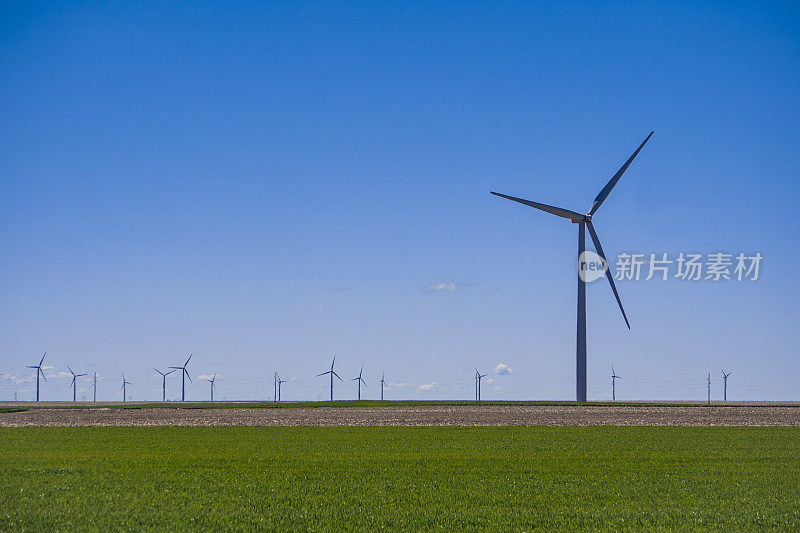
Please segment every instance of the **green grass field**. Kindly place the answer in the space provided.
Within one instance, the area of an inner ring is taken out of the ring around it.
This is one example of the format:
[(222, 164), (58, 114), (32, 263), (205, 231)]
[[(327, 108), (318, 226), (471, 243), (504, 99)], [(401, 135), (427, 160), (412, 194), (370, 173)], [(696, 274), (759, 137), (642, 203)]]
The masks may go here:
[(191, 529), (372, 530), (376, 529), (513, 530), (550, 529), (559, 527), (590, 529), (800, 529), (800, 429), (784, 428), (557, 427), (472, 428), (217, 428), (48, 428), (0, 429), (0, 530), (92, 529), (96, 530)]

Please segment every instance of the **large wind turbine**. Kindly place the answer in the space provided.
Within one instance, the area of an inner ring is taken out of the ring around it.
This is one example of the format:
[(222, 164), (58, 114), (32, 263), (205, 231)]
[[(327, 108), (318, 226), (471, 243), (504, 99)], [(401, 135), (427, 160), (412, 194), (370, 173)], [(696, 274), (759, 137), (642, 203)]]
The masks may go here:
[[(589, 211), (585, 214), (494, 192), (492, 194), (544, 211), (569, 220), (574, 223), (578, 224), (578, 253), (579, 261), (584, 261), (585, 243), (585, 230), (588, 229), (598, 255), (608, 264), (592, 222), (592, 218), (607, 198), (617, 183), (654, 132), (651, 132), (636, 150), (602, 189), (596, 197)], [(585, 281), (580, 270), (584, 267), (584, 263), (579, 265), (578, 282), (577, 326), (576, 359), (576, 393), (577, 401), (584, 403), (587, 399), (587, 357), (586, 334), (586, 302)], [(613, 276), (610, 269), (606, 268), (606, 275), (627, 326), (631, 328), (613, 280)]]
[(385, 375), (382, 371), (382, 376), (380, 381), (381, 389), (381, 401), (385, 400), (384, 399), (384, 395)]
[(621, 376), (616, 375), (615, 372), (613, 365), (612, 366), (612, 376), (611, 374), (612, 382), (612, 401), (615, 401), (615, 380), (618, 379), (622, 379)]
[(191, 378), (186, 368), (189, 362), (193, 355), (194, 354), (190, 354), (189, 358), (188, 358), (183, 366), (174, 366), (168, 367), (175, 370), (182, 370), (182, 392), (181, 401), (185, 401), (185, 378), (189, 376), (190, 383), (192, 382)]
[(177, 370), (171, 370), (167, 372), (162, 372), (158, 369), (154, 368), (155, 371), (162, 376), (162, 402), (166, 401), (165, 400), (165, 393), (166, 375), (168, 375), (176, 371)]
[(334, 371), (335, 357), (334, 355), (331, 366), (329, 371), (318, 374), (317, 377), (325, 375), (330, 374), (330, 401), (333, 402), (333, 376), (335, 376), (342, 381), (343, 381), (341, 377)]
[(361, 398), (361, 386), (362, 382), (366, 387), (366, 382), (362, 379), (363, 367), (362, 367), (358, 376), (350, 380), (353, 381), (357, 381), (358, 383), (358, 399), (360, 402)]
[(46, 382), (46, 378), (42, 369), (42, 364), (47, 352), (45, 352), (42, 357), (38, 365), (29, 365), (28, 368), (36, 369), (36, 401), (39, 402), (39, 392), (40, 388), (39, 383), (39, 379), (40, 375)]
[(76, 378), (79, 377), (85, 376), (89, 375), (85, 373), (83, 374), (75, 374), (69, 366), (67, 366), (67, 367), (69, 371), (72, 375), (72, 379), (70, 387), (73, 389), (73, 400), (75, 403), (76, 399)]

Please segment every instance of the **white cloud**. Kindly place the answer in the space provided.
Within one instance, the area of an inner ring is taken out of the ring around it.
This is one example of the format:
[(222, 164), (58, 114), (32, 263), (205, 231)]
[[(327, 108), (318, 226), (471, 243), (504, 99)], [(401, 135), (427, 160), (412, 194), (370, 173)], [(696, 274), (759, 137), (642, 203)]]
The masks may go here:
[(389, 390), (412, 387), (415, 385), (412, 383), (402, 382), (398, 383), (390, 382), (391, 383), (386, 383), (386, 388)]
[(438, 383), (436, 382), (432, 382), (432, 383), (420, 385), (417, 390), (424, 391), (430, 391), (435, 390), (435, 389), (438, 385)]
[(200, 375), (196, 376), (196, 379), (203, 380), (209, 380), (214, 378), (216, 376), (214, 375)]
[(514, 370), (507, 365), (502, 363), (500, 363), (495, 367), (494, 372), (499, 375), (509, 375), (514, 374)]
[(465, 286), (459, 283), (453, 282), (442, 282), (440, 283), (432, 284), (425, 287), (425, 291), (429, 293), (436, 292), (453, 292)]
[(34, 375), (32, 373), (30, 376), (24, 377), (16, 375), (7, 374), (2, 376), (3, 381), (4, 380), (15, 384), (19, 384), (31, 381), (34, 379)]

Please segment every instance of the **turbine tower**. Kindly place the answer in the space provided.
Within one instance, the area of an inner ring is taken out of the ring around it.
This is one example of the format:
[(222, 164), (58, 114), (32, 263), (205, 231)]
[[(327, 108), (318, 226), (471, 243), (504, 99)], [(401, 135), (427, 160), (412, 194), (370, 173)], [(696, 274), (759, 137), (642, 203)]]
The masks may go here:
[(162, 376), (162, 402), (165, 402), (165, 392), (166, 376), (176, 371), (177, 370), (171, 370), (167, 372), (162, 372), (159, 370), (154, 368), (155, 371)]
[(76, 378), (79, 377), (85, 376), (89, 375), (85, 373), (83, 374), (75, 374), (69, 366), (67, 366), (67, 367), (69, 371), (72, 375), (72, 380), (70, 386), (73, 390), (73, 402), (77, 401), (76, 400)]
[(590, 235), (597, 253), (602, 259), (606, 268), (605, 273), (627, 326), (631, 328), (613, 280), (613, 275), (607, 267), (608, 263), (596, 232), (592, 223), (592, 218), (607, 198), (617, 183), (654, 132), (651, 132), (636, 150), (597, 195), (590, 209), (585, 215), (569, 210), (535, 202), (495, 192), (490, 193), (555, 215), (570, 220), (578, 225), (578, 256), (579, 260), (576, 351), (576, 397), (579, 402), (587, 402), (587, 356), (586, 333), (586, 283), (583, 274), (586, 264), (584, 259), (585, 245), (585, 230), (588, 229)]
[(39, 380), (40, 375), (46, 382), (46, 378), (42, 369), (42, 364), (47, 352), (45, 352), (42, 357), (38, 365), (29, 365), (28, 368), (36, 369), (36, 401), (39, 402), (39, 393), (40, 389)]
[(94, 372), (93, 377), (93, 402), (96, 402), (96, 397), (97, 379), (97, 374), (98, 373)]
[(711, 386), (711, 382), (710, 373), (708, 373), (707, 380), (707, 402), (710, 406)]
[(281, 384), (287, 380), (282, 380), (278, 374), (277, 376), (277, 401), (280, 402), (281, 400)]
[(366, 387), (366, 382), (362, 379), (363, 367), (362, 367), (359, 374), (356, 378), (351, 379), (351, 381), (357, 381), (358, 383), (358, 399), (360, 402), (361, 398), (361, 386), (362, 382)]
[(329, 371), (318, 374), (317, 377), (325, 375), (330, 374), (330, 401), (333, 402), (333, 377), (335, 376), (342, 381), (343, 381), (341, 377), (334, 371), (335, 357), (334, 355), (331, 366)]
[(612, 381), (612, 401), (615, 401), (615, 379), (622, 379), (621, 376), (616, 375), (615, 372), (613, 365), (612, 366), (612, 377), (611, 375)]
[(488, 376), (486, 375), (481, 375), (477, 368), (475, 369), (476, 391), (476, 401), (480, 401), (481, 397), (481, 382), (482, 378)]
[(380, 381), (381, 389), (381, 401), (385, 400), (384, 399), (384, 385), (385, 383), (384, 374), (382, 371), (382, 376)]
[(131, 383), (127, 381), (123, 372), (123, 378), (122, 387), (121, 387), (123, 391), (123, 402), (126, 402), (126, 385)]
[(726, 374), (724, 370), (722, 370), (724, 385), (724, 401), (727, 401), (727, 380), (728, 376), (732, 374), (732, 371), (727, 373)]
[(172, 366), (168, 368), (176, 370), (182, 370), (182, 390), (181, 401), (183, 402), (185, 399), (185, 378), (189, 376), (190, 383), (192, 382), (191, 378), (186, 368), (189, 362), (193, 355), (193, 352), (186, 361), (183, 366)]
[(210, 401), (213, 402), (214, 400), (214, 387), (216, 376), (215, 374), (211, 379), (206, 379), (210, 384), (211, 395), (210, 396)]

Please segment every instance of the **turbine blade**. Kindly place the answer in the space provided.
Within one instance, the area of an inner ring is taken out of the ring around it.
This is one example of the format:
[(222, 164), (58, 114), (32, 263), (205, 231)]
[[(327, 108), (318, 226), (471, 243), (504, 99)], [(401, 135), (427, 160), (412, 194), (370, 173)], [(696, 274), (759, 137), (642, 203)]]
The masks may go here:
[(186, 371), (185, 366), (183, 370), (185, 372), (187, 377), (189, 378), (191, 384), (192, 380), (191, 377), (187, 370)]
[(339, 379), (341, 380), (339, 381), (343, 381), (342, 379), (336, 372), (332, 371), (331, 371), (333, 375), (334, 375)]
[(517, 202), (561, 217), (576, 221), (582, 221), (586, 216), (576, 212), (561, 208), (531, 201), (491, 191), (490, 192), (491, 194)]
[(40, 361), (39, 366), (41, 366), (45, 357), (47, 352), (45, 352), (42, 357)]
[[(627, 326), (630, 330), (630, 325), (618, 294), (610, 268), (607, 268), (606, 272), (606, 276), (611, 286), (612, 290)], [(609, 261), (607, 261), (598, 237), (594, 229), (592, 222), (588, 220), (587, 226), (592, 240), (598, 254), (606, 263), (607, 266)]]
[(591, 208), (587, 214), (591, 217), (600, 207), (630, 165), (643, 147), (653, 134), (655, 132), (651, 132), (625, 163), (609, 181), (596, 197)]
[(75, 374), (69, 366), (67, 366), (68, 369), (70, 373), (74, 376)]
[(328, 371), (321, 373), (316, 376), (318, 377), (329, 374), (330, 372), (331, 374), (331, 371)]
[(46, 376), (40, 366), (39, 368), (39, 372), (41, 372), (41, 375), (45, 382), (47, 381)]
[(193, 356), (193, 352), (186, 361), (186, 364), (185, 362), (184, 367), (188, 365), (188, 363), (192, 357)]

